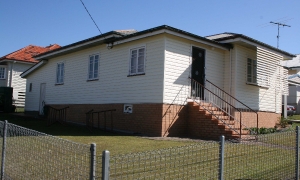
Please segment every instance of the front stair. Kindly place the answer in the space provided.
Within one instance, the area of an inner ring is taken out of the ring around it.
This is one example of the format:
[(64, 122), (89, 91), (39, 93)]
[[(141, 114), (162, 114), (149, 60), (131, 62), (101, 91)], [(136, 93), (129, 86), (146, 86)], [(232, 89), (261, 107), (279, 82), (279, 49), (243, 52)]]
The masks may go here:
[(215, 140), (219, 139), (221, 135), (224, 135), (226, 139), (237, 139), (249, 137), (249, 131), (242, 129), (240, 132), (240, 124), (231, 118), (218, 108), (213, 106), (209, 103), (204, 103), (188, 102), (188, 109), (189, 113), (188, 124), (188, 130), (189, 136), (194, 137), (199, 137), (205, 139), (215, 139)]

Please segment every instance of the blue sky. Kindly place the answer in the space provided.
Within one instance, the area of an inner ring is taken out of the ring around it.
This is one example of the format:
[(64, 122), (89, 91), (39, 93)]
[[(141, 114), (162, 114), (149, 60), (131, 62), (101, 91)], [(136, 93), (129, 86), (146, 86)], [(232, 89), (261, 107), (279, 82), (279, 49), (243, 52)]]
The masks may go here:
[[(204, 36), (225, 32), (229, 32), (240, 33), (276, 47), (277, 45), (277, 26), (269, 23), (271, 21), (282, 22), (291, 26), (289, 27), (280, 28), (280, 37), (279, 48), (293, 54), (300, 54), (300, 0), (246, 0), (235, 1), (231, 0), (224, 1), (210, 0), (151, 0), (146, 1), (142, 0), (112, 0), (108, 1), (98, 0), (83, 0), (83, 1), (99, 27), (102, 33), (113, 30), (128, 29), (135, 29), (139, 31), (165, 24), (197, 35)], [(0, 4), (0, 57), (31, 44), (41, 46), (45, 46), (56, 43), (63, 46), (88, 38), (99, 35), (99, 32), (79, 0), (2, 0)]]

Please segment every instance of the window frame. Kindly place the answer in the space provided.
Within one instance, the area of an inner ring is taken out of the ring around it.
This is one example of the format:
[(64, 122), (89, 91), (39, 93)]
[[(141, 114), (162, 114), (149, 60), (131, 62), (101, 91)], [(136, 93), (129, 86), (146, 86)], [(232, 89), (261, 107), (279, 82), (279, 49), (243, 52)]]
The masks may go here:
[[(0, 66), (0, 69), (4, 68), (2, 69), (4, 69), (3, 72), (3, 76), (2, 78), (0, 73), (0, 80), (5, 80), (6, 78), (6, 67), (2, 66)], [(0, 71), (1, 73), (1, 69)]]
[[(257, 60), (251, 58), (247, 58), (246, 67), (246, 80), (247, 84), (253, 84), (257, 85)], [(250, 64), (249, 62), (250, 59)], [(249, 72), (250, 71), (252, 72)]]
[[(100, 56), (98, 52), (97, 54), (95, 54), (89, 55), (88, 62), (88, 67), (87, 80), (89, 81), (98, 80), (99, 78), (99, 71), (100, 67), (99, 69), (100, 63)], [(90, 63), (91, 61), (91, 57), (93, 57), (93, 61), (92, 65), (93, 63), (92, 77), (90, 77), (91, 69)], [(97, 66), (95, 66), (95, 57), (98, 56), (98, 59)], [(96, 75), (97, 75), (95, 78), (94, 74), (95, 76), (95, 67), (97, 67), (97, 71)]]
[(29, 83), (29, 92), (32, 92), (32, 83)]
[[(64, 84), (65, 68), (65, 62), (58, 62), (56, 66), (56, 78), (55, 83), (56, 85), (60, 85)], [(59, 69), (59, 65), (60, 66), (63, 65), (63, 69)], [(62, 78), (59, 77), (62, 76)], [(60, 70), (60, 74), (59, 72)]]
[[(128, 76), (145, 75), (145, 69), (146, 65), (145, 67), (146, 61), (146, 46), (138, 46), (140, 47), (132, 48), (130, 49), (129, 54), (129, 69)], [(143, 62), (142, 67), (142, 71), (139, 72), (139, 58), (142, 57), (141, 55), (140, 57), (139, 51), (143, 49), (144, 50), (143, 52), (143, 57), (142, 62)], [(135, 70), (133, 73), (132, 69), (133, 71), (132, 67), (133, 67), (132, 63), (133, 51), (136, 51), (136, 59), (134, 60), (135, 62), (134, 68)]]

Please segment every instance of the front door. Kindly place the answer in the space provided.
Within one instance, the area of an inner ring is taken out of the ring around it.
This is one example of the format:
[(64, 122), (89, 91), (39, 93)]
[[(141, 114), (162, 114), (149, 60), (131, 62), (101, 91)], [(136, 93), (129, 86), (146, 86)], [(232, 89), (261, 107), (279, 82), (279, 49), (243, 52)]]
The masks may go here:
[(206, 50), (195, 47), (193, 47), (192, 50), (192, 67), (191, 78), (197, 82), (199, 83), (193, 83), (193, 80), (192, 83), (192, 96), (194, 97), (198, 97), (202, 99), (204, 99), (204, 89), (201, 85), (205, 86), (205, 51)]
[(42, 83), (40, 86), (40, 93), (39, 108), (39, 114), (42, 115), (44, 114), (43, 110), (45, 103), (45, 99), (46, 87), (46, 83)]

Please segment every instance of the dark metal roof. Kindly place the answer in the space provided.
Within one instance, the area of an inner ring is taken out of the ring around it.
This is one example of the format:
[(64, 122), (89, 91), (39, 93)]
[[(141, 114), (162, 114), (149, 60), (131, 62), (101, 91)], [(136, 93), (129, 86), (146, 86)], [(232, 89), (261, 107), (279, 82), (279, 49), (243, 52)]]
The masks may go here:
[(231, 39), (242, 38), (258, 44), (262, 46), (264, 46), (268, 48), (281, 53), (288, 56), (295, 57), (296, 57), (295, 55), (282, 50), (277, 48), (264, 43), (255, 39), (249, 37), (242, 34), (232, 33), (228, 32), (224, 32), (226, 33), (222, 33), (208, 36), (205, 37), (211, 40), (217, 41), (219, 42)]
[(106, 37), (106, 36), (113, 35), (114, 37), (107, 39), (104, 40), (104, 43), (108, 43), (133, 37), (153, 32), (164, 29), (179, 33), (185, 35), (204, 41), (210, 43), (229, 49), (233, 47), (229, 44), (226, 44), (211, 40), (207, 39), (207, 38), (196, 35), (170, 26), (165, 25), (161, 25), (163, 26), (160, 26), (141, 31), (137, 32), (127, 33), (122, 33), (122, 31), (112, 31), (96, 36), (80, 41), (67, 45), (55, 50), (40, 54), (34, 57), (38, 58), (42, 56), (69, 48), (75, 46), (89, 42)]

